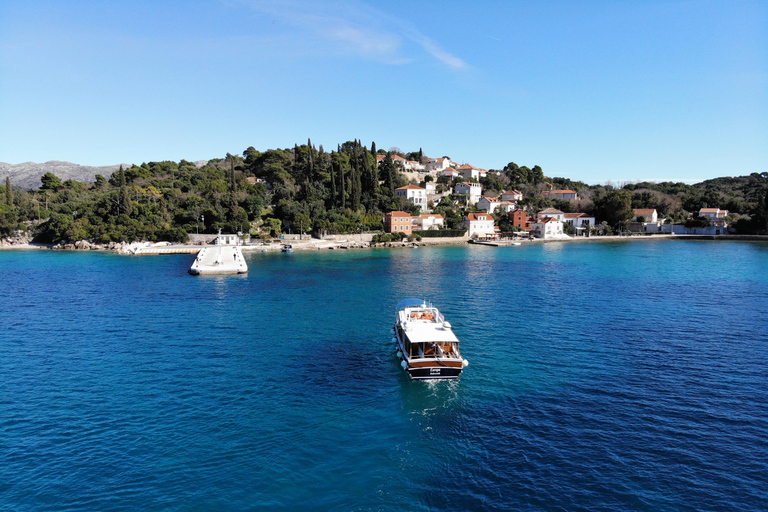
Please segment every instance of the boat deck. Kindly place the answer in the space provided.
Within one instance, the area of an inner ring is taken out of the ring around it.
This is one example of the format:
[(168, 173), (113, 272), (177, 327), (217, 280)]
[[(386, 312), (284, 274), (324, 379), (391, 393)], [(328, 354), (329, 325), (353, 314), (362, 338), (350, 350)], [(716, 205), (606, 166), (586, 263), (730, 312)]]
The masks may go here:
[(208, 246), (200, 250), (195, 261), (189, 271), (190, 274), (200, 275), (219, 274), (236, 274), (248, 272), (248, 268), (240, 248), (236, 246), (220, 246)]

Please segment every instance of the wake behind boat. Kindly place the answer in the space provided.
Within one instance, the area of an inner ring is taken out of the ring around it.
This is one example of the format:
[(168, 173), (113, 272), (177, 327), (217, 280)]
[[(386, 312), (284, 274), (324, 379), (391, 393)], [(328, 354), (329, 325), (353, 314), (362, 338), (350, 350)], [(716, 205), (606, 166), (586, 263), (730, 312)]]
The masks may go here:
[(450, 324), (433, 304), (419, 299), (410, 298), (400, 301), (397, 306), (396, 319), (394, 329), (398, 356), (401, 360), (401, 366), (413, 380), (442, 379), (458, 379), (464, 367), (468, 366), (468, 361), (462, 358), (459, 349), (459, 341), (453, 332)]

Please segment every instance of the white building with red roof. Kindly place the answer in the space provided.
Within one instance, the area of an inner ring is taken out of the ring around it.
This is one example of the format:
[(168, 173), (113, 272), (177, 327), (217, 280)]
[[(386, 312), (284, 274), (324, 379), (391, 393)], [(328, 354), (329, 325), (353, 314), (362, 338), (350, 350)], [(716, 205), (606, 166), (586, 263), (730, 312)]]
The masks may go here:
[(532, 224), (531, 231), (539, 238), (547, 239), (568, 237), (563, 233), (563, 223), (555, 218), (549, 217), (543, 217)]
[(468, 204), (475, 205), (479, 201), (482, 196), (482, 187), (479, 183), (471, 182), (462, 182), (457, 184), (454, 188), (454, 193), (460, 195), (468, 195)]
[(569, 224), (577, 229), (590, 227), (594, 227), (596, 223), (595, 217), (590, 216), (584, 213), (564, 213), (563, 222)]
[(463, 178), (468, 179), (474, 179), (478, 180), (487, 174), (487, 171), (483, 172), (483, 170), (469, 164), (463, 164), (455, 169), (461, 174)]
[(511, 191), (505, 191), (501, 193), (499, 197), (503, 201), (509, 201), (514, 202), (523, 200), (523, 193), (517, 190), (513, 190)]
[(501, 201), (496, 198), (491, 198), (486, 196), (482, 196), (478, 201), (476, 207), (480, 210), (484, 210), (488, 213), (493, 213), (497, 207), (501, 206)]
[(470, 213), (463, 218), (463, 222), (467, 227), (467, 235), (471, 238), (485, 238), (495, 236), (494, 218), (490, 214), (484, 213)]
[(422, 209), (426, 209), (427, 205), (427, 193), (426, 189), (415, 185), (408, 185), (395, 189), (395, 197), (403, 197), (413, 204), (420, 206)]
[(709, 219), (712, 225), (720, 227), (723, 227), (727, 224), (725, 219), (728, 214), (728, 210), (722, 210), (718, 208), (701, 208), (699, 212), (699, 217), (705, 217)]
[(434, 171), (439, 172), (452, 167), (452, 163), (450, 159), (446, 157), (438, 158), (430, 159), (425, 166), (426, 170), (429, 172)]
[(544, 191), (543, 194), (544, 197), (549, 199), (568, 200), (578, 200), (578, 196), (576, 192), (572, 190), (567, 189), (565, 190), (554, 190)]
[[(644, 222), (657, 223), (658, 219), (657, 209), (633, 209), (633, 216), (634, 214), (633, 222)], [(641, 216), (644, 220), (640, 221)]]
[(559, 221), (564, 221), (564, 212), (554, 208), (548, 208), (540, 211), (537, 215), (537, 219), (543, 219), (548, 217), (553, 218)]
[(422, 214), (417, 217), (414, 217), (414, 227), (421, 230), (440, 229), (444, 227), (444, 218), (439, 214)]

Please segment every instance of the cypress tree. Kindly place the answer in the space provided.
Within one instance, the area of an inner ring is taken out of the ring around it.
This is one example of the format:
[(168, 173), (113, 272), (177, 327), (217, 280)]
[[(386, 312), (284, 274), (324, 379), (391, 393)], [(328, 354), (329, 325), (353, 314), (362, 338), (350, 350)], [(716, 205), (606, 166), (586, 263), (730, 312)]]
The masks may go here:
[(351, 201), (351, 208), (356, 211), (359, 209), (361, 202), (361, 173), (359, 160), (360, 144), (358, 140), (356, 139), (353, 146), (353, 161), (350, 187)]
[(6, 203), (10, 206), (12, 206), (13, 202), (13, 196), (11, 184), (9, 175), (6, 178)]
[[(336, 178), (334, 172), (333, 153), (331, 155), (330, 176), (331, 197), (330, 204), (330, 208), (335, 208), (337, 204)], [(322, 152), (322, 145), (321, 150)]]
[(340, 182), (340, 203), (342, 209), (346, 207), (346, 190), (345, 184), (346, 178), (343, 164), (341, 160), (341, 156), (340, 145), (337, 145), (338, 155), (339, 155), (338, 164), (338, 171)]

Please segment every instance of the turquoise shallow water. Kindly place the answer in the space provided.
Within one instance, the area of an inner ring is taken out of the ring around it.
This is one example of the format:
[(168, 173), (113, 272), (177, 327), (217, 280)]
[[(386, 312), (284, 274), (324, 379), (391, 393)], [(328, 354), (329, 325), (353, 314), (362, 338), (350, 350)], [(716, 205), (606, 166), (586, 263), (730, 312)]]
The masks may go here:
[[(195, 278), (186, 274), (194, 256), (125, 257), (111, 254), (38, 251), (0, 252), (2, 329), (0, 333), (0, 511), (247, 510), (766, 510), (768, 500), (768, 243), (662, 241), (611, 243), (553, 243), (509, 248), (457, 247), (248, 255), (249, 275)], [(451, 320), (470, 364), (459, 382), (413, 383), (400, 371), (390, 333), (397, 300), (409, 296), (430, 298)]]

